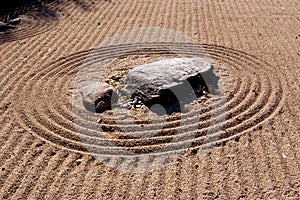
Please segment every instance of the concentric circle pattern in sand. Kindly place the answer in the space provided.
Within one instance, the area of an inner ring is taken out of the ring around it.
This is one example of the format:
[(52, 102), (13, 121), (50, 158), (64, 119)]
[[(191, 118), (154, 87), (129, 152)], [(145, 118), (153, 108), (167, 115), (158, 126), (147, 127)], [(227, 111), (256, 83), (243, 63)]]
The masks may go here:
[(33, 10), (31, 10), (25, 14), (20, 16), (21, 20), (21, 23), (14, 29), (9, 30), (4, 32), (0, 32), (0, 44), (17, 40), (21, 40), (30, 37), (32, 37), (50, 30), (55, 28), (58, 22), (58, 17), (54, 11), (50, 10), (45, 10), (41, 8), (37, 8)]
[[(16, 96), (18, 102), (16, 115), (22, 126), (31, 131), (43, 139), (62, 147), (77, 151), (110, 157), (123, 155), (137, 157), (151, 153), (151, 155), (172, 154), (176, 152), (184, 152), (188, 149), (198, 149), (206, 146), (210, 146), (240, 135), (260, 127), (262, 123), (279, 110), (283, 98), (282, 87), (278, 72), (274, 71), (271, 66), (251, 55), (221, 46), (209, 45), (163, 43), (122, 45), (99, 48), (92, 51), (81, 52), (59, 60), (47, 66), (43, 66), (34, 73), (28, 74), (22, 79), (23, 84), (19, 84), (18, 91), (27, 91)], [(192, 109), (180, 115), (170, 116), (167, 121), (158, 119), (155, 123), (141, 128), (139, 123), (134, 123), (134, 119), (125, 117), (121, 114), (113, 115), (111, 119), (107, 119), (99, 124), (96, 120), (95, 114), (87, 112), (82, 105), (74, 110), (72, 103), (72, 97), (75, 84), (74, 82), (79, 71), (85, 65), (92, 65), (103, 62), (108, 59), (124, 57), (124, 55), (143, 54), (172, 54), (202, 57), (204, 52), (209, 55), (209, 59), (216, 67), (226, 89), (224, 97), (213, 96), (206, 107), (199, 105), (197, 109)], [(115, 136), (112, 132), (121, 132), (126, 129), (126, 134)], [(165, 51), (166, 48), (172, 49), (172, 52)], [(153, 131), (157, 133), (151, 135)]]

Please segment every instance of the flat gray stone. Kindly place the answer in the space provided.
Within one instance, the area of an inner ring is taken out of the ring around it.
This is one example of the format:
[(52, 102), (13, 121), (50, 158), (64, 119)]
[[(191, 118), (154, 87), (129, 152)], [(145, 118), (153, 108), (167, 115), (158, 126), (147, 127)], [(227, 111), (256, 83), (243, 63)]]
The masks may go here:
[(145, 105), (150, 106), (157, 103), (162, 104), (166, 104), (171, 103), (177, 99), (177, 101), (189, 95), (192, 93), (196, 95), (201, 95), (203, 91), (207, 91), (211, 88), (218, 88), (218, 83), (219, 77), (216, 76), (213, 71), (213, 65), (201, 58), (176, 58), (172, 59), (167, 59), (152, 63), (139, 66), (134, 68), (129, 71), (126, 81), (126, 89), (132, 98), (138, 97)]

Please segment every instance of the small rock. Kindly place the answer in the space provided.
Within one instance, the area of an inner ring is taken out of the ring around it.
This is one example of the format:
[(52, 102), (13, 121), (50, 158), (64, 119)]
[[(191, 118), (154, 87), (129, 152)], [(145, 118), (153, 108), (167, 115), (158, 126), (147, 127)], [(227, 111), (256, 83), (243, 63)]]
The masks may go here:
[(127, 104), (124, 104), (123, 103), (122, 108), (129, 109), (130, 109), (131, 106), (130, 105), (126, 103)]
[(97, 119), (97, 123), (101, 123), (102, 122), (102, 118), (101, 117)]
[(30, 131), (31, 131), (33, 127), (30, 125), (28, 129)]
[(118, 80), (121, 79), (121, 76), (119, 75), (112, 75), (110, 78), (114, 80)]
[(287, 157), (283, 152), (282, 155), (285, 160)]
[(114, 87), (116, 87), (118, 83), (119, 82), (117, 82), (113, 80), (111, 80), (110, 84)]
[(137, 104), (139, 105), (135, 105), (136, 108), (141, 108), (141, 105)]
[(200, 99), (202, 100), (206, 100), (206, 97), (205, 96), (201, 96)]
[(82, 88), (81, 94), (83, 99), (83, 103), (86, 109), (92, 112), (102, 112), (106, 110), (111, 109), (111, 105), (112, 95), (114, 88), (106, 83), (100, 83), (97, 82), (90, 84)]
[(138, 102), (139, 101), (137, 97), (135, 97), (133, 101), (133, 103), (135, 106)]
[(161, 96), (159, 95), (151, 95), (151, 98), (159, 98)]

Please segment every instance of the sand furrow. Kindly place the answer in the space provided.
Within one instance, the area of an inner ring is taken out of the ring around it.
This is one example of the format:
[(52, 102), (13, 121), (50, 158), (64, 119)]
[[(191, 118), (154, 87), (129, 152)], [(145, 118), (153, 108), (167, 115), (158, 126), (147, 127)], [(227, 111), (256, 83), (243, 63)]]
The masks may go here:
[(136, 174), (132, 175), (132, 181), (130, 186), (132, 187), (128, 188), (128, 199), (142, 199), (146, 197), (144, 189), (146, 187), (148, 187), (146, 175), (146, 173), (138, 173), (140, 174)]
[(214, 185), (211, 184), (211, 182), (213, 178), (212, 170), (213, 166), (211, 165), (212, 163), (212, 159), (209, 152), (207, 152), (207, 154), (203, 156), (201, 156), (203, 164), (201, 169), (199, 169), (202, 175), (200, 184), (202, 184), (203, 190), (199, 190), (201, 191), (200, 198), (205, 199), (211, 199), (215, 198), (215, 190)]
[(85, 156), (81, 154), (77, 156), (75, 163), (74, 162), (75, 168), (67, 174), (67, 182), (65, 182), (65, 184), (68, 188), (69, 189), (65, 191), (61, 197), (63, 199), (67, 199), (74, 198), (78, 199), (80, 196), (80, 191), (77, 190), (77, 188), (79, 188), (83, 187), (84, 180), (86, 171), (87, 171), (90, 164), (90, 156)]
[[(4, 150), (3, 148), (2, 153), (5, 155), (0, 158), (3, 159), (3, 164), (1, 165), (2, 171), (0, 179), (1, 183), (1, 186), (3, 186), (4, 182), (7, 180), (10, 175), (14, 170), (14, 167), (24, 158), (26, 151), (32, 144), (33, 146), (32, 136), (27, 135), (26, 133), (25, 137), (18, 138), (15, 134), (12, 134), (12, 137), (6, 142), (9, 143), (2, 146), (6, 149)], [(20, 132), (23, 134), (24, 132), (25, 131)], [(18, 144), (17, 146), (15, 145)], [(20, 133), (19, 136), (20, 137)]]
[[(0, 153), (2, 160), (1, 158), (2, 162), (1, 165), (5, 165), (5, 161), (13, 154), (14, 150), (14, 149), (19, 143), (22, 139), (21, 137), (24, 132), (25, 131), (9, 129), (5, 132), (1, 132), (2, 136), (1, 134), (1, 154)], [(6, 135), (5, 137), (4, 135), (5, 133)], [(7, 127), (9, 127), (8, 125)]]
[[(46, 155), (41, 152), (43, 152), (42, 148), (35, 148), (32, 152), (28, 149), (35, 147), (39, 147), (36, 145), (40, 144), (40, 140), (36, 139), (30, 146), (27, 146), (26, 152), (21, 152), (22, 156), (20, 160), (19, 161), (18, 166), (14, 168), (13, 169), (8, 175), (7, 173), (5, 178), (1, 177), (1, 180), (4, 180), (3, 185), (1, 189), (1, 198), (4, 199), (10, 198), (19, 188), (22, 183), (22, 179), (26, 179), (28, 177), (25, 175), (29, 174), (33, 166), (31, 164), (35, 163), (38, 160), (43, 160)], [(32, 185), (28, 185), (29, 187)], [(15, 163), (11, 163), (14, 164), (15, 166)]]
[[(211, 155), (212, 159), (212, 174), (213, 174), (211, 183), (214, 187), (215, 194), (215, 198), (226, 199), (230, 198), (226, 191), (229, 191), (227, 184), (227, 180), (229, 176), (229, 174), (227, 170), (228, 169), (227, 162), (227, 153), (225, 147), (221, 146), (223, 147), (218, 147), (213, 149), (213, 151), (208, 155)], [(202, 159), (204, 155), (199, 154), (198, 156)], [(226, 158), (226, 159), (220, 159), (222, 158)]]
[(257, 199), (260, 198), (261, 184), (259, 180), (258, 171), (254, 158), (255, 158), (255, 152), (253, 152), (253, 148), (251, 146), (252, 141), (251, 136), (251, 134), (246, 134), (246, 135), (240, 138), (240, 143), (242, 143), (243, 144), (239, 145), (237, 150), (239, 157), (240, 161), (239, 162), (239, 167), (241, 171), (241, 175), (243, 176), (244, 181), (242, 186), (242, 190), (246, 196), (253, 199)]
[[(277, 42), (275, 44), (280, 42), (278, 41), (284, 41), (285, 45), (276, 47), (278, 49), (282, 49), (281, 52), (285, 52), (286, 56), (288, 56), (295, 48), (292, 47), (292, 43), (285, 40), (284, 38), (288, 37), (281, 33), (284, 32), (286, 33), (286, 28), (280, 28), (279, 31), (269, 31), (266, 29), (262, 30), (266, 33), (265, 34), (273, 36), (272, 38), (274, 38)], [(286, 62), (284, 59), (284, 61), (278, 57), (273, 57), (278, 61), (276, 61), (277, 63)], [(283, 75), (286, 77), (283, 79), (288, 80), (290, 79), (288, 78), (287, 77), (287, 73), (283, 73)], [(287, 88), (285, 88), (285, 90), (294, 91)], [(267, 8), (269, 6), (267, 5), (262, 5)], [(263, 15), (263, 13), (259, 13), (262, 15)], [(284, 24), (280, 24), (283, 26), (284, 26)], [(294, 151), (297, 152), (299, 151)], [(279, 155), (280, 157), (280, 152)], [(278, 53), (277, 51), (276, 53)]]
[(65, 186), (65, 182), (69, 181), (66, 178), (71, 171), (73, 171), (76, 166), (77, 166), (76, 161), (77, 160), (79, 156), (74, 153), (72, 153), (64, 152), (63, 157), (64, 161), (54, 173), (55, 178), (53, 180), (50, 185), (49, 184), (47, 188), (47, 192), (44, 197), (44, 198), (49, 199), (58, 199), (62, 196), (64, 191), (66, 191)]
[[(7, 142), (7, 140), (12, 139), (12, 135), (11, 133), (13, 129), (13, 128), (12, 124), (11, 124), (5, 121), (8, 119), (10, 119), (6, 116), (4, 114), (2, 120), (0, 120), (0, 123), (4, 125), (0, 127), (0, 146), (2, 150), (3, 151), (0, 151), (1, 152), (4, 151), (4, 146)], [(9, 141), (8, 143), (10, 143)]]
[[(159, 188), (155, 189), (156, 190), (152, 192), (153, 196), (149, 196), (149, 198), (160, 198), (167, 199), (174, 198), (174, 194), (176, 194), (176, 190), (178, 190), (178, 184), (179, 184), (177, 179), (175, 179), (174, 175), (178, 174), (177, 170), (178, 168), (175, 162), (165, 167), (163, 167), (164, 171), (160, 171), (159, 176), (159, 182), (156, 183), (159, 185)], [(167, 164), (167, 160), (162, 162), (166, 162)], [(150, 173), (151, 176), (154, 173)], [(150, 184), (152, 179), (150, 179)]]
[(47, 194), (48, 188), (52, 183), (55, 179), (55, 174), (63, 162), (65, 157), (65, 152), (61, 151), (62, 150), (58, 151), (53, 148), (51, 149), (50, 149), (49, 153), (51, 157), (49, 160), (47, 165), (43, 171), (42, 171), (40, 176), (35, 185), (32, 189), (28, 195), (27, 199), (39, 199), (43, 198)]
[(182, 170), (180, 181), (180, 188), (178, 188), (182, 191), (179, 196), (180, 199), (193, 199), (195, 195), (197, 188), (197, 186), (195, 182), (195, 175), (194, 177), (195, 172), (193, 163), (191, 158), (190, 157), (186, 157), (186, 162), (184, 162), (183, 161), (182, 166), (183, 164), (181, 172)]
[(49, 163), (49, 161), (52, 156), (52, 147), (46, 147), (41, 154), (35, 161), (28, 172), (24, 173), (24, 176), (19, 185), (16, 191), (12, 197), (10, 198), (14, 199), (19, 198), (26, 199), (31, 194), (32, 190), (36, 185), (42, 173), (45, 169)]
[(91, 157), (91, 162), (87, 168), (86, 172), (84, 176), (84, 180), (80, 189), (80, 195), (79, 199), (95, 199), (96, 192), (98, 188), (98, 183), (102, 181), (100, 179), (99, 181), (98, 168), (97, 162), (96, 162), (94, 157)]
[(106, 168), (105, 167), (102, 173), (101, 171), (101, 178), (100, 176), (101, 181), (99, 183), (97, 190), (96, 199), (112, 199), (114, 191), (114, 187), (115, 183), (114, 184), (114, 179), (118, 177), (118, 173), (115, 172), (110, 169)]

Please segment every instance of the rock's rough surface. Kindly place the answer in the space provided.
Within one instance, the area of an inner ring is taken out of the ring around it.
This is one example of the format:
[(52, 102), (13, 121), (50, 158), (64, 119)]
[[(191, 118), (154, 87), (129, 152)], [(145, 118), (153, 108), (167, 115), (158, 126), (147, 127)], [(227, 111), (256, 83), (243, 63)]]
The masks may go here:
[(219, 77), (216, 76), (213, 71), (213, 65), (201, 58), (176, 58), (172, 59), (168, 59), (152, 63), (139, 66), (129, 70), (126, 82), (127, 86), (126, 87), (127, 91), (131, 96), (133, 98), (138, 97), (145, 105), (150, 106), (157, 103), (164, 105), (164, 104), (168, 104), (185, 97), (192, 93), (197, 95), (201, 95), (203, 91), (207, 91), (211, 88), (218, 88), (218, 83)]
[(84, 107), (88, 110), (92, 112), (102, 112), (106, 110), (111, 109), (111, 104), (112, 94), (114, 90), (114, 88), (108, 84), (106, 83), (100, 83), (97, 82), (90, 84), (82, 88), (81, 95), (82, 95)]

